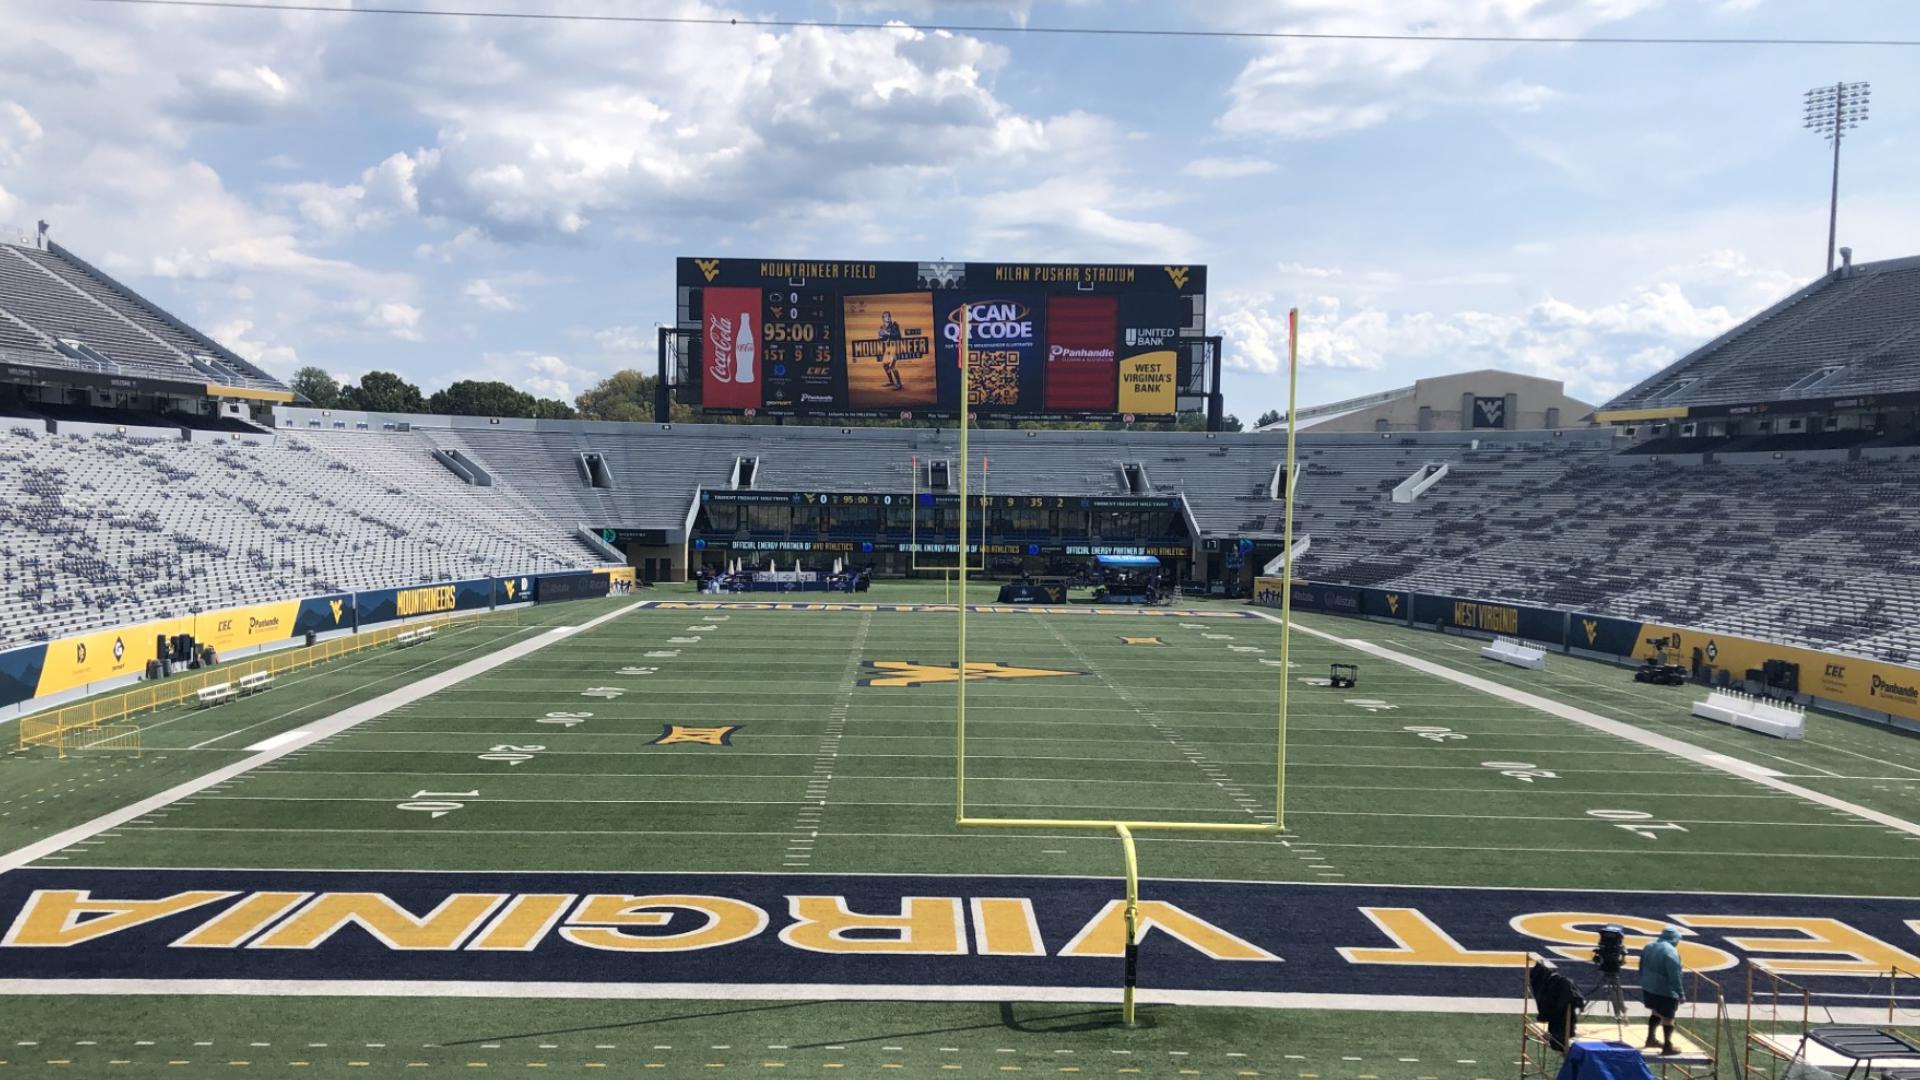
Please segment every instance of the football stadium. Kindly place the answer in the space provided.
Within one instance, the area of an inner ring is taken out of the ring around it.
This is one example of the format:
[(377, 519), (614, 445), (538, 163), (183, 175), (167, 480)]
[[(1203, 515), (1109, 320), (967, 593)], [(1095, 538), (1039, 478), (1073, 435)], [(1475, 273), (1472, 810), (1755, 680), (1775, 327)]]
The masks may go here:
[(1223, 273), (1195, 263), (760, 258), (708, 252), (673, 259), (673, 291), (657, 296), (646, 420), (554, 418), (326, 403), (41, 227), (0, 251), (0, 1076), (721, 1075), (1283, 1077), (1289, 1080), (1479, 1080), (1609, 1076), (1704, 1080), (1920, 1077), (1920, 256), (1837, 260), (1602, 402), (1532, 371), (1446, 370), (1351, 397), (1324, 394), (1300, 351), (1335, 330), (1286, 313), (1284, 413), (1244, 431), (1226, 415), (1232, 328), (1208, 316)]

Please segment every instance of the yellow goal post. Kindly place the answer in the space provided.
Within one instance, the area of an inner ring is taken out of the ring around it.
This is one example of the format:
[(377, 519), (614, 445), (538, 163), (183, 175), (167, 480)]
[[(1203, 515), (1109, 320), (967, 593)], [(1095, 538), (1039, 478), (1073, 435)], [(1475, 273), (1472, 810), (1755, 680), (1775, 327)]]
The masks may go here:
[[(1138, 894), (1138, 865), (1134, 833), (1150, 831), (1278, 835), (1284, 830), (1286, 735), (1290, 683), (1291, 587), (1282, 588), (1274, 816), (1271, 821), (1234, 823), (1167, 820), (1123, 820), (979, 817), (969, 814), (966, 801), (967, 605), (964, 601), (966, 565), (963, 557), (958, 575), (962, 600), (957, 606), (957, 656), (955, 749), (956, 771), (955, 818), (956, 827), (1111, 831), (1121, 840), (1125, 864), (1125, 968), (1122, 1002), (1123, 1023), (1131, 1027), (1136, 1021)], [(1286, 578), (1290, 587), (1294, 521), (1298, 342), (1298, 308), (1288, 311), (1288, 385), (1283, 552), (1287, 559)], [(962, 305), (958, 338), (961, 387), (970, 387), (969, 315)], [(969, 501), (968, 472), (962, 469), (959, 526), (961, 550), (965, 550)], [(960, 455), (964, 463), (969, 453), (969, 411), (963, 406), (960, 419)]]

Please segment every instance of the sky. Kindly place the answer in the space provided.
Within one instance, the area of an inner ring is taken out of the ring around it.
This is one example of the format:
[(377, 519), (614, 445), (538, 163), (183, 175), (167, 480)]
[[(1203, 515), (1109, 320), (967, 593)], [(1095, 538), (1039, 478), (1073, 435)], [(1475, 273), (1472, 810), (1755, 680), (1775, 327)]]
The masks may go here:
[[(1330, 402), (1449, 372), (1496, 367), (1564, 380), (1573, 396), (1599, 403), (1824, 271), (1830, 150), (1801, 124), (1801, 92), (1840, 80), (1873, 82), (1872, 117), (1843, 144), (1839, 238), (1861, 262), (1920, 254), (1920, 48), (1466, 44), (1018, 33), (1021, 27), (1583, 36), (1920, 38), (1920, 4), (1900, 0), (1196, 0), (787, 1), (735, 7), (695, 0), (465, 0), (462, 9), (789, 19), (816, 24), (780, 29), (152, 7), (69, 0), (0, 0), (0, 227), (16, 239), (46, 219), (56, 240), (282, 378), (311, 363), (346, 378), (393, 369), (432, 391), (460, 378), (494, 378), (567, 400), (618, 368), (654, 366), (655, 325), (673, 319), (676, 256), (1207, 264), (1210, 330), (1225, 337), (1227, 409), (1245, 418), (1285, 405), (1285, 312), (1302, 309), (1300, 402)], [(941, 21), (995, 29), (954, 33), (912, 28)]]

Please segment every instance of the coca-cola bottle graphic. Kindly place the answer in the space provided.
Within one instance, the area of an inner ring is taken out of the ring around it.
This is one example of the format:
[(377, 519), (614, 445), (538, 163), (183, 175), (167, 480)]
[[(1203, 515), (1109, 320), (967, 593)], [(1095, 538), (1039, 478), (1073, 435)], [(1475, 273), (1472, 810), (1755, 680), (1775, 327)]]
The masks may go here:
[(734, 344), (735, 363), (734, 378), (738, 384), (750, 384), (755, 382), (755, 343), (750, 326), (750, 313), (743, 311), (740, 316)]

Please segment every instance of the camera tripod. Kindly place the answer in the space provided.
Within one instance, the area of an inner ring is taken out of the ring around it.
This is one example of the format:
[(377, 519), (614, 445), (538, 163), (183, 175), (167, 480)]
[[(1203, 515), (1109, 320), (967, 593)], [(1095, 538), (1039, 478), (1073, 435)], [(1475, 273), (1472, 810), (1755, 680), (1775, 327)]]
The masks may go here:
[(1618, 969), (1610, 970), (1602, 969), (1597, 981), (1582, 994), (1586, 1003), (1583, 1012), (1602, 1000), (1601, 993), (1605, 993), (1605, 1001), (1609, 1004), (1611, 1013), (1618, 1026), (1623, 1025), (1627, 1012), (1624, 992), (1621, 984)]

